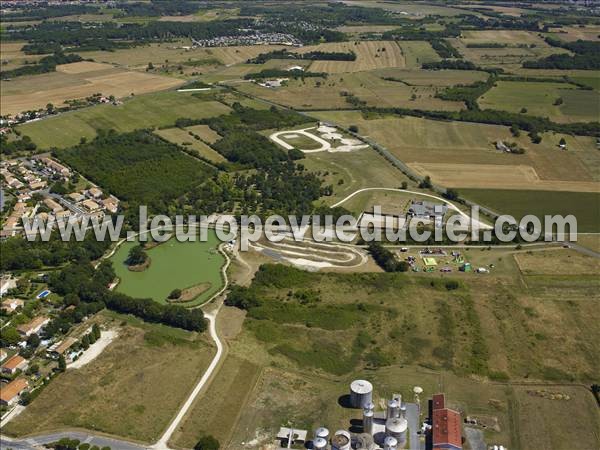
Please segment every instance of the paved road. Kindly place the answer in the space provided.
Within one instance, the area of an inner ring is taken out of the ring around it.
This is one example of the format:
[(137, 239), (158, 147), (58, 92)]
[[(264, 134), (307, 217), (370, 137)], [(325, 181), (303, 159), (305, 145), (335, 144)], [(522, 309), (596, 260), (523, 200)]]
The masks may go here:
[(87, 443), (100, 447), (108, 446), (115, 450), (138, 450), (145, 449), (148, 447), (133, 443), (101, 436), (96, 436), (88, 433), (80, 432), (61, 432), (41, 436), (18, 440), (14, 440), (3, 436), (0, 439), (0, 449), (5, 450), (11, 449), (16, 450), (35, 450), (42, 445), (60, 440), (62, 438), (76, 439), (83, 443)]

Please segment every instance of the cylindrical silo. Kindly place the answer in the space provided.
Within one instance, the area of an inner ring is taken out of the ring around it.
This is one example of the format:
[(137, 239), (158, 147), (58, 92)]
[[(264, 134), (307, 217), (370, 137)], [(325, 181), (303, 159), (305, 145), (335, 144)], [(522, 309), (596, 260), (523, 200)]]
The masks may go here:
[(368, 381), (364, 380), (356, 380), (351, 383), (351, 391), (350, 395), (351, 405), (354, 408), (362, 408), (364, 409), (366, 405), (372, 403), (372, 396), (373, 388), (372, 384)]
[(350, 433), (344, 430), (340, 430), (335, 433), (331, 440), (332, 450), (351, 450), (351, 438)]
[(395, 400), (393, 399), (388, 401), (386, 417), (387, 419), (399, 417), (400, 407), (399, 403)]
[(374, 413), (372, 409), (364, 409), (363, 412), (363, 433), (365, 433), (371, 435), (373, 434), (373, 423)]
[(313, 441), (313, 449), (316, 450), (325, 450), (327, 447), (327, 440), (323, 438), (320, 437), (316, 437)]
[(329, 431), (327, 428), (323, 427), (320, 427), (316, 429), (315, 434), (315, 438), (321, 438), (327, 440), (329, 437)]
[(398, 444), (398, 443), (397, 439), (392, 436), (389, 436), (385, 438), (384, 443), (384, 450), (397, 450)]
[(406, 441), (407, 425), (407, 419), (399, 417), (397, 418), (391, 418), (386, 420), (386, 436), (391, 436), (395, 438), (402, 447)]
[(400, 412), (399, 417), (404, 418), (406, 418), (406, 413), (407, 409), (405, 405), (402, 405), (400, 408)]
[(369, 402), (369, 403), (365, 405), (363, 409), (367, 409), (373, 411), (375, 408), (375, 404), (373, 402)]

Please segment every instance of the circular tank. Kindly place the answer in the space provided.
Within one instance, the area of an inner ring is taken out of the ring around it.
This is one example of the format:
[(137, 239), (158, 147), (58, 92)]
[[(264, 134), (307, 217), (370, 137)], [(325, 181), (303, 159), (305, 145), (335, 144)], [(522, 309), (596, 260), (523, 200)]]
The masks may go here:
[(313, 449), (318, 450), (322, 450), (326, 449), (327, 445), (327, 440), (321, 437), (318, 437), (313, 440)]
[(399, 417), (400, 407), (399, 403), (395, 400), (393, 399), (388, 401), (386, 418), (394, 418)]
[(375, 404), (372, 402), (370, 402), (364, 406), (363, 409), (373, 410), (372, 411), (375, 409)]
[(315, 437), (318, 438), (322, 438), (326, 440), (328, 439), (329, 435), (329, 431), (327, 428), (323, 427), (319, 427), (315, 432)]
[(369, 435), (372, 435), (373, 431), (373, 422), (374, 414), (373, 410), (369, 409), (364, 409), (363, 412), (363, 432)]
[(400, 412), (399, 417), (406, 418), (406, 413), (407, 409), (404, 405), (400, 407), (399, 412)]
[(350, 390), (350, 396), (351, 406), (355, 408), (362, 408), (364, 409), (366, 405), (372, 403), (372, 394), (373, 388), (372, 384), (368, 381), (364, 380), (356, 380), (351, 383)]
[(407, 420), (404, 418), (391, 418), (386, 420), (386, 426), (385, 424), (386, 432), (386, 436), (391, 436), (395, 438), (401, 442), (405, 442), (406, 438), (407, 426)]
[(351, 450), (351, 438), (350, 433), (344, 430), (340, 430), (335, 433), (331, 440), (332, 448), (334, 450)]
[(385, 438), (384, 443), (384, 450), (397, 450), (398, 444), (398, 443), (397, 439), (391, 436), (389, 436)]

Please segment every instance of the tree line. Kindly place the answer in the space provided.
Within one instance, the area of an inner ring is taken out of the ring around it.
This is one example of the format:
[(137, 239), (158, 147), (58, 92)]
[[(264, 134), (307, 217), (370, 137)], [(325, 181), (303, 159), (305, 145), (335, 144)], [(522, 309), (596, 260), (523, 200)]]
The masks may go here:
[(275, 50), (270, 52), (262, 53), (255, 57), (247, 60), (247, 64), (263, 64), (272, 59), (283, 59), (306, 60), (321, 60), (344, 61), (356, 61), (356, 54), (353, 52), (330, 52), (314, 51), (303, 53), (295, 53), (291, 52), (286, 49), (282, 49), (280, 50)]

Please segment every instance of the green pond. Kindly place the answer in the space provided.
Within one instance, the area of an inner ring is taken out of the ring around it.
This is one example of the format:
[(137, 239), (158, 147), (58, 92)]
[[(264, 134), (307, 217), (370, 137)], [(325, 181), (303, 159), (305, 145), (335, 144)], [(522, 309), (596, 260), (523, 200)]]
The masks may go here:
[(161, 303), (166, 303), (166, 299), (170, 292), (177, 288), (184, 289), (203, 284), (211, 285), (190, 302), (181, 303), (186, 306), (201, 304), (223, 287), (223, 281), (221, 274), (221, 268), (225, 262), (223, 255), (217, 251), (218, 241), (214, 232), (209, 232), (207, 242), (180, 242), (173, 238), (146, 251), (152, 263), (146, 270), (139, 272), (130, 271), (125, 263), (130, 249), (138, 242), (126, 242), (122, 244), (111, 258), (116, 274), (120, 281), (115, 290), (137, 298), (151, 298)]

